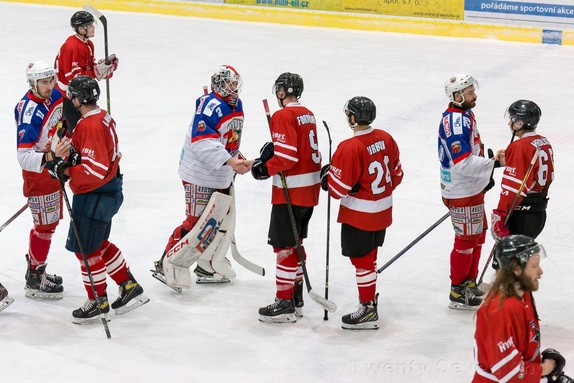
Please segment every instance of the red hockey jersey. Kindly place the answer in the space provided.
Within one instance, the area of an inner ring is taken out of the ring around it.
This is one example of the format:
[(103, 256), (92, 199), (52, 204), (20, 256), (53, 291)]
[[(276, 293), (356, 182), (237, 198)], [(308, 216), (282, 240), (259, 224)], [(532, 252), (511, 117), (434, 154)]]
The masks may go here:
[(500, 294), (496, 295), (493, 299), (479, 308), (476, 318), (475, 347), (476, 370), (472, 383), (478, 383), (507, 382), (536, 383), (540, 382), (542, 370), (540, 352), (540, 328), (531, 293), (525, 293), (522, 299), (511, 297), (504, 300), (502, 306), (499, 305)]
[(98, 188), (106, 184), (117, 175), (121, 154), (118, 148), (118, 140), (115, 129), (115, 122), (107, 112), (98, 108), (87, 113), (80, 119), (74, 131), (72, 138), (72, 144), (77, 151), (81, 153), (81, 164), (69, 168), (70, 182), (70, 187), (74, 194), (81, 194), (89, 192)]
[(317, 205), (319, 200), (321, 159), (317, 138), (316, 122), (315, 117), (311, 111), (297, 103), (291, 103), (274, 113), (271, 119), (270, 126), (272, 138), (274, 145), (274, 155), (266, 164), (269, 174), (273, 176), (272, 204), (285, 204), (286, 202), (279, 173), (283, 172), (288, 187), (290, 200), (293, 205), (308, 207)]
[[(329, 192), (331, 196), (341, 201), (338, 217), (338, 221), (366, 231), (375, 231), (382, 230), (390, 226), (392, 222), (392, 192), (401, 183), (403, 176), (402, 166), (399, 157), (399, 149), (395, 141), (390, 134), (382, 130), (370, 128), (363, 131), (357, 131), (354, 136), (340, 143), (333, 156), (329, 174)], [(351, 190), (356, 184), (361, 185), (357, 193), (349, 194)]]
[(54, 65), (57, 75), (57, 82), (56, 86), (63, 96), (67, 98), (66, 94), (70, 81), (75, 77), (81, 75), (86, 75), (96, 79), (94, 71), (95, 64), (94, 49), (94, 45), (91, 40), (83, 41), (75, 35), (71, 35), (64, 43), (61, 47), (56, 57)]
[(536, 193), (545, 190), (554, 179), (554, 169), (553, 150), (547, 138), (537, 134), (536, 132), (530, 132), (523, 135), (520, 139), (516, 140), (509, 145), (505, 152), (505, 160), (506, 164), (502, 178), (500, 199), (497, 209), (503, 211), (507, 212), (511, 209), (513, 201), (522, 183), (537, 148), (540, 150), (538, 157), (525, 183), (516, 205), (518, 207), (525, 196), (530, 193)]

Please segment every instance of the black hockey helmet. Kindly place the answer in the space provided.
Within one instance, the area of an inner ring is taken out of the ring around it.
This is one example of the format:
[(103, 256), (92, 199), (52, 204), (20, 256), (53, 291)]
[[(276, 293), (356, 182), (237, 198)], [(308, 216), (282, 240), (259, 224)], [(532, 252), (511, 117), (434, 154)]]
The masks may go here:
[(79, 99), (82, 104), (95, 104), (99, 98), (100, 94), (100, 89), (98, 84), (96, 80), (89, 76), (84, 75), (73, 78), (68, 87), (67, 96), (70, 100), (75, 97)]
[(510, 105), (507, 111), (508, 116), (511, 118), (513, 123), (517, 121), (523, 121), (523, 129), (532, 130), (536, 129), (538, 123), (540, 119), (542, 114), (541, 110), (537, 104), (532, 101), (528, 100), (518, 100)]
[(376, 107), (373, 101), (367, 97), (361, 96), (357, 96), (352, 98), (346, 102), (344, 108), (344, 112), (347, 117), (354, 115), (355, 117), (355, 123), (358, 125), (369, 125), (375, 120), (376, 116)]
[(534, 239), (524, 235), (508, 235), (500, 240), (496, 245), (495, 256), (500, 265), (501, 268), (506, 268), (510, 263), (512, 259), (516, 259), (521, 267), (524, 267), (532, 254), (539, 254), (540, 258), (546, 258), (546, 253), (543, 247), (537, 243)]
[(90, 13), (86, 11), (82, 10), (83, 11), (79, 11), (75, 12), (71, 18), (70, 23), (71, 27), (77, 32), (79, 27), (82, 26), (86, 29), (88, 25), (93, 24), (95, 20), (93, 15)]
[(294, 96), (298, 99), (300, 98), (304, 89), (303, 78), (299, 75), (294, 73), (286, 72), (280, 75), (275, 81), (273, 89), (273, 93), (276, 94), (283, 87), (286, 96)]

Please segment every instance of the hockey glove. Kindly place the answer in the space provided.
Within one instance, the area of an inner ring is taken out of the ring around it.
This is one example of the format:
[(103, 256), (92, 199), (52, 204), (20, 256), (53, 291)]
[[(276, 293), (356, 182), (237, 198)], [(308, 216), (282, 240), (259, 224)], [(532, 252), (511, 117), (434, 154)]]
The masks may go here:
[(253, 176), (256, 180), (266, 180), (266, 179), (270, 178), (270, 176), (268, 172), (268, 170), (264, 162), (259, 158), (254, 161), (254, 162), (251, 169), (251, 172)]
[(558, 383), (574, 383), (574, 379), (571, 378), (563, 374), (558, 374), (560, 375), (551, 375), (547, 377), (549, 378), (548, 380), (549, 382)]
[(492, 189), (495, 185), (495, 181), (493, 177), (491, 177), (489, 182), (485, 188), (484, 191), (485, 193)]
[(57, 179), (64, 183), (69, 180), (69, 176), (65, 175), (64, 172), (65, 169), (70, 167), (70, 164), (59, 157), (55, 157), (52, 161), (47, 162), (45, 166), (48, 168), (49, 173), (52, 178)]
[(67, 163), (71, 166), (75, 166), (81, 163), (81, 154), (77, 152), (73, 151), (75, 152), (71, 152), (67, 159)]
[[(488, 156), (491, 160), (492, 159), (494, 158), (494, 154), (493, 150), (489, 148), (488, 151)], [(501, 167), (500, 161), (496, 160), (495, 161), (494, 168), (498, 168)]]
[(507, 216), (506, 212), (499, 210), (493, 210), (491, 217), (491, 233), (494, 240), (497, 241), (509, 235), (509, 229), (505, 225), (505, 221)]
[(541, 354), (542, 360), (543, 362), (545, 359), (549, 359), (554, 360), (554, 361), (556, 365), (554, 369), (549, 375), (557, 375), (561, 374), (565, 366), (565, 360), (563, 356), (557, 351), (555, 349), (549, 348), (544, 350)]
[(320, 173), (321, 188), (325, 191), (329, 190), (328, 189), (328, 176), (329, 170), (331, 165), (329, 164), (322, 166)]
[(110, 79), (113, 75), (114, 72), (117, 68), (119, 63), (119, 59), (113, 54), (106, 59), (100, 59), (94, 68), (95, 74), (98, 80), (106, 79)]
[(273, 157), (274, 153), (274, 146), (273, 142), (268, 142), (264, 144), (260, 150), (260, 158), (263, 163), (265, 163)]

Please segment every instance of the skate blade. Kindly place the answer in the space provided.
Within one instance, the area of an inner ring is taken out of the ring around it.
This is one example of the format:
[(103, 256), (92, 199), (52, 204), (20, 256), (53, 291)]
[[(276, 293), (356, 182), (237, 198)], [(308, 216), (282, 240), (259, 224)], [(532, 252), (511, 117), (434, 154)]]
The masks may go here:
[(9, 306), (14, 302), (14, 299), (10, 297), (5, 297), (0, 304), (0, 312), (7, 308)]
[(203, 278), (198, 277), (196, 281), (196, 284), (221, 284), (230, 283), (230, 279), (224, 278), (219, 279), (211, 278)]
[(115, 311), (115, 315), (122, 315), (129, 312), (134, 310), (139, 307), (149, 302), (150, 300), (151, 299), (146, 296), (147, 295), (141, 294), (136, 297), (135, 297), (129, 302), (135, 302), (129, 305), (127, 304), (114, 310)]
[[(73, 318), (72, 322), (75, 324), (82, 325), (88, 325), (93, 324), (99, 322), (101, 322), (101, 317), (102, 316), (98, 315), (97, 316), (89, 318)], [(108, 313), (104, 313), (103, 315), (106, 321), (106, 322), (110, 322), (111, 320), (107, 314)]]
[(450, 302), (448, 307), (451, 309), (465, 311), (475, 311), (480, 307), (478, 306), (471, 306), (460, 303), (454, 302)]
[(348, 324), (342, 323), (341, 328), (347, 330), (378, 330), (379, 328), (378, 323), (376, 322), (367, 322), (359, 324), (352, 325), (354, 324)]
[(292, 314), (283, 314), (272, 317), (271, 317), (260, 315), (259, 320), (260, 322), (267, 323), (275, 324), (292, 323), (296, 323), (296, 318), (294, 313), (290, 313)]
[(62, 299), (63, 297), (63, 292), (57, 293), (49, 293), (43, 292), (38, 290), (26, 289), (25, 297), (32, 299), (45, 300), (55, 300)]
[(490, 283), (483, 282), (478, 286), (479, 290), (485, 293), (486, 295), (490, 291), (492, 284)]
[(183, 292), (181, 287), (175, 287), (168, 284), (165, 278), (162, 273), (158, 272), (154, 270), (149, 270), (152, 271), (152, 275), (153, 277), (172, 289), (179, 293)]

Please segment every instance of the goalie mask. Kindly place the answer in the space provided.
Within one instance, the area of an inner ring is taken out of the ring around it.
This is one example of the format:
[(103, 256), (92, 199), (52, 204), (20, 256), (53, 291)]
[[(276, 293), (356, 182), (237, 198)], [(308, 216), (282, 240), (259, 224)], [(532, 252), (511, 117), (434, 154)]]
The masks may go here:
[(37, 87), (38, 80), (40, 80), (48, 78), (55, 79), (55, 72), (54, 68), (43, 61), (35, 62), (29, 64), (26, 69), (26, 75), (28, 83), (33, 92), (36, 94), (38, 90)]
[(505, 117), (510, 119), (513, 129), (519, 131), (524, 129), (529, 130), (535, 130), (542, 114), (538, 105), (532, 101), (528, 100), (518, 100), (511, 104), (505, 113)]
[(232, 107), (236, 106), (242, 86), (242, 79), (238, 72), (232, 67), (228, 65), (221, 65), (215, 69), (215, 71), (211, 77), (211, 89), (220, 96)]
[(500, 265), (501, 268), (507, 268), (513, 259), (517, 260), (520, 267), (524, 268), (530, 257), (535, 254), (539, 255), (540, 258), (546, 258), (546, 253), (542, 245), (540, 245), (533, 239), (524, 235), (508, 235), (500, 240), (496, 245), (495, 256)]
[[(476, 89), (479, 89), (479, 84), (471, 75), (459, 73), (452, 76), (444, 82), (444, 90), (445, 94), (451, 102), (460, 107), (465, 101), (464, 90), (472, 86)], [(462, 101), (460, 102), (455, 101), (455, 94), (459, 93), (462, 97)]]
[(350, 116), (354, 116), (355, 122), (354, 124), (348, 123), (353, 128), (358, 125), (369, 126), (375, 120), (376, 116), (376, 107), (373, 101), (366, 97), (358, 96), (354, 97), (346, 102), (344, 108), (344, 112), (349, 122)]
[(87, 76), (78, 76), (73, 78), (68, 87), (67, 94), (68, 99), (72, 100), (75, 96), (79, 100), (81, 104), (95, 104), (99, 98), (100, 94), (100, 89), (98, 84), (96, 80), (91, 77)]

